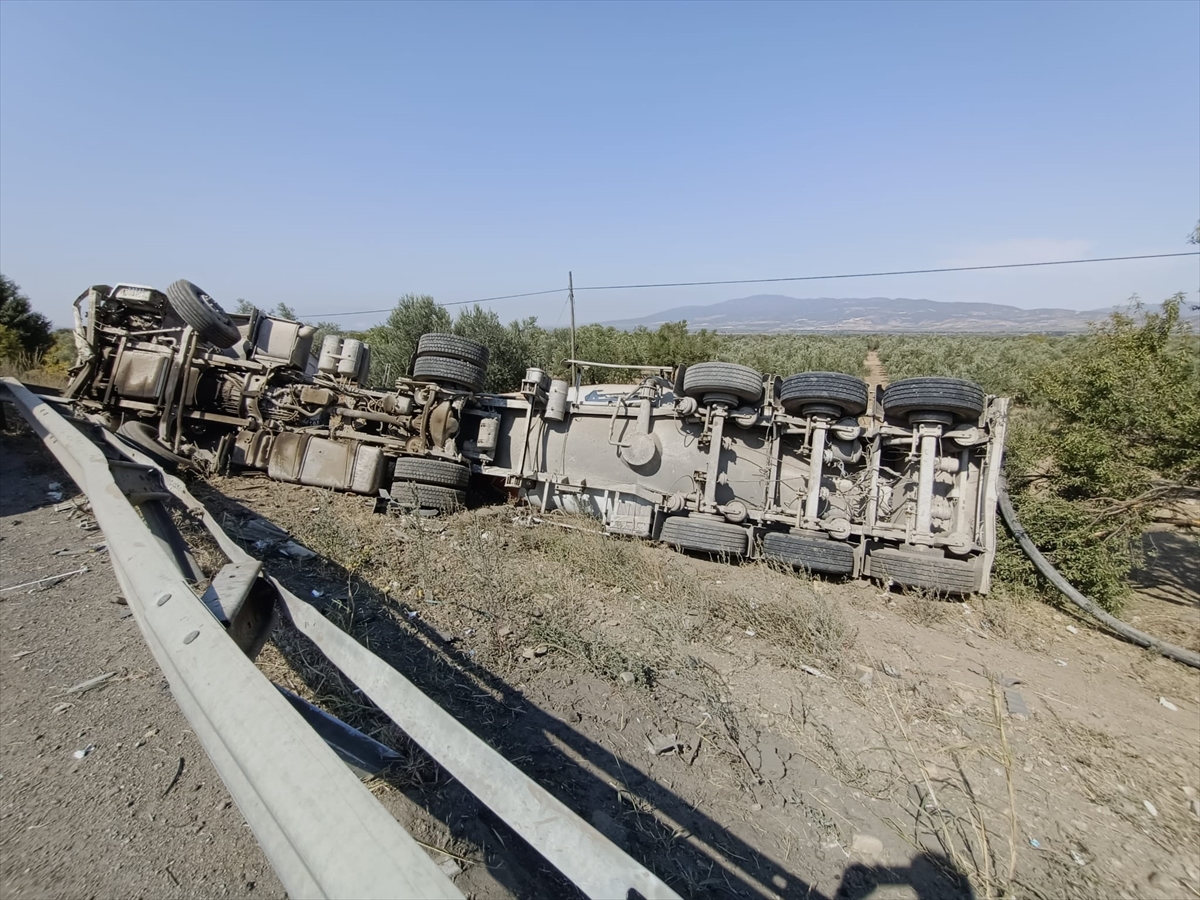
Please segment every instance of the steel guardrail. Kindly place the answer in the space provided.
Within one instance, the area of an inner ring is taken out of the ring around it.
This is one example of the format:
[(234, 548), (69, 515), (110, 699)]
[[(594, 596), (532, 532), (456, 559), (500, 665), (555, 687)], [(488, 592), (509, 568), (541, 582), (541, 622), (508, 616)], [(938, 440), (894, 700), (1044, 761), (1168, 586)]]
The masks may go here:
[(116, 484), (104, 453), (62, 416), (16, 380), (2, 380), (22, 414), (89, 499), (95, 519), (106, 537), (114, 572), (145, 639), (168, 680), (176, 700), (291, 898), (463, 898), (461, 892), (225, 633), (221, 625), (199, 599)]
[[(50, 406), (12, 379), (3, 379), (22, 412), (87, 496), (109, 543), (115, 571), (147, 641), (171, 683), (177, 700), (292, 897), (462, 897), (455, 887), (226, 635), (114, 482), (106, 458), (100, 449)], [(589, 897), (681, 900), (676, 892), (478, 737), (387, 663), (346, 634), (274, 578), (267, 577), (296, 628), (418, 744)], [(231, 563), (254, 561), (188, 490), (183, 481), (163, 470), (148, 456), (104, 428), (102, 438), (129, 460), (157, 469), (168, 492), (201, 521)], [(325, 791), (303, 800), (292, 793), (300, 778), (313, 778), (344, 802), (344, 816), (340, 824), (322, 807)], [(289, 768), (301, 750), (320, 756), (320, 772)], [(296, 752), (280, 760), (281, 720)], [(393, 866), (366, 866), (362, 857), (391, 859)], [(357, 851), (349, 855), (329, 841), (334, 834)], [(351, 801), (361, 801), (374, 811), (366, 816)], [(342, 776), (335, 781), (327, 776), (330, 765)], [(150, 549), (156, 554), (153, 566), (145, 566)], [(293, 740), (292, 732), (304, 732), (304, 741)], [(344, 795), (347, 780), (358, 789)], [(381, 815), (391, 827), (378, 827)]]

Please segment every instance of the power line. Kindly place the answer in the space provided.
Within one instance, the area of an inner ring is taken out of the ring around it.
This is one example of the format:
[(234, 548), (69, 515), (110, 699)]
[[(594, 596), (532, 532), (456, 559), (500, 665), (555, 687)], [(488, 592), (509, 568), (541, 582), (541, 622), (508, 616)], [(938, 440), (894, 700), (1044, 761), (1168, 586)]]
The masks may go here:
[[(557, 289), (529, 292), (507, 295), (483, 298), (465, 301), (456, 301), (436, 304), (444, 307), (475, 304), (495, 301), (547, 295), (567, 292), (567, 287)], [(342, 316), (361, 315), (380, 313), (389, 313), (393, 311), (395, 306), (384, 309), (366, 310), (343, 312), (335, 312), (315, 314), (302, 314), (307, 318), (318, 319)]]
[[(1200, 256), (1200, 251), (1018, 263), (869, 272), (766, 278), (604, 285), (596, 286), (574, 286), (576, 291), (626, 290), (634, 289), (779, 283), (944, 273), (1025, 268)], [(456, 301), (438, 304), (446, 307), (539, 296), (567, 292), (567, 287), (491, 297), (465, 301)], [(393, 308), (316, 314), (305, 314), (306, 318), (313, 319), (392, 312)]]
[(577, 291), (615, 290), (674, 287), (773, 283), (908, 275), (1036, 267), (1119, 261), (1195, 256), (1200, 255), (1200, 251), (1174, 253), (1035, 262), (935, 268), (877, 272), (768, 278), (664, 283), (629, 284), (596, 286), (576, 286)]

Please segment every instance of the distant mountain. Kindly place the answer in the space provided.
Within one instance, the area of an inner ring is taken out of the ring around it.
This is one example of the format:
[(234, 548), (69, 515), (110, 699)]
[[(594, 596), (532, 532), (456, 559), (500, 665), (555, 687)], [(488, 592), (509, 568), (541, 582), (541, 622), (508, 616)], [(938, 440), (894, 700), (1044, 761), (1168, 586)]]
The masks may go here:
[(703, 306), (680, 306), (642, 317), (602, 323), (625, 330), (642, 326), (653, 329), (664, 323), (686, 320), (691, 328), (737, 333), (870, 332), (1031, 333), (1044, 332), (1083, 332), (1089, 323), (1104, 318), (1111, 310), (1024, 309), (1000, 304), (961, 302), (941, 302), (922, 299), (892, 298), (847, 299), (843, 298), (795, 298), (779, 295), (756, 295)]

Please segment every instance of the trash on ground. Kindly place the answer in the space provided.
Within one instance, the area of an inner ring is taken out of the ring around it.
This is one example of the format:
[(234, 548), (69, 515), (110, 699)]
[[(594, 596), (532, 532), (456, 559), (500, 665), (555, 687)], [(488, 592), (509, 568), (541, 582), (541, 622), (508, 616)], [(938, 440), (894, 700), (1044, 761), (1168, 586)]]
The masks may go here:
[(1165, 698), (1160, 696), (1158, 701), (1160, 705), (1164, 707), (1173, 712), (1178, 711), (1178, 707), (1173, 703)]
[(826, 674), (815, 668), (807, 665), (801, 665), (799, 668), (804, 672), (819, 678), (829, 678)]
[(76, 575), (85, 573), (90, 570), (86, 565), (76, 570), (49, 576), (9, 587), (0, 588), (0, 594), (25, 588), (34, 588), (36, 591), (41, 585), (51, 586), (46, 583), (56, 583), (69, 577)]
[(317, 554), (310, 549), (294, 541), (289, 540), (279, 547), (279, 552), (283, 555), (291, 558), (300, 560), (314, 558)]
[(679, 750), (681, 745), (676, 733), (664, 735), (656, 731), (647, 735), (646, 746), (647, 752), (653, 756), (658, 756), (673, 753)]
[(105, 684), (108, 680), (114, 677), (117, 673), (115, 671), (105, 673), (89, 679), (75, 685), (63, 692), (64, 694), (71, 694), (82, 693)]
[(1158, 810), (1152, 802), (1148, 800), (1144, 800), (1143, 805), (1147, 811), (1153, 817), (1158, 818)]
[(89, 755), (94, 751), (95, 747), (93, 744), (89, 744), (85, 748), (75, 751), (73, 755), (75, 759), (79, 760), (84, 758)]

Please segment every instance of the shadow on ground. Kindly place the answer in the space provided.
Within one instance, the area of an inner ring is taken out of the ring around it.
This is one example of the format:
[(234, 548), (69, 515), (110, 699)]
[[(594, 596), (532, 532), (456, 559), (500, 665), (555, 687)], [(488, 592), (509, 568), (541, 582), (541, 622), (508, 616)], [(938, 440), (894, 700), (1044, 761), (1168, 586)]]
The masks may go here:
[[(399, 623), (376, 588), (327, 559), (301, 564), (267, 558), (265, 567), (299, 597), (309, 598), (314, 582), (346, 584), (354, 597), (355, 614), (348, 630), (481, 738), (685, 897), (742, 898), (827, 898), (820, 891), (646, 774), (637, 766), (530, 701), (520, 689), (473, 662), (417, 616)], [(580, 893), (470, 793), (414, 746), (396, 748), (413, 756), (393, 784), (415, 803), (447, 826), (452, 836), (480, 846), (491, 875), (518, 897), (579, 897)], [(919, 900), (974, 900), (968, 880), (946, 858), (920, 853), (909, 867), (849, 866), (834, 897), (840, 900), (859, 900), (881, 885), (908, 885)], [(275, 642), (296, 674), (318, 695), (329, 689), (322, 674), (310, 664), (316, 649), (288, 624)], [(222, 521), (243, 521), (264, 516), (199, 483), (192, 490)], [(412, 772), (423, 770), (435, 776), (415, 787)], [(658, 816), (644, 813), (648, 806), (679, 826), (669, 829)], [(370, 706), (368, 718), (383, 715)], [(359, 728), (371, 721), (350, 721)]]
[(1149, 531), (1142, 535), (1142, 547), (1146, 561), (1131, 573), (1130, 582), (1138, 591), (1147, 597), (1185, 606), (1200, 606), (1200, 542), (1192, 535), (1171, 531)]

